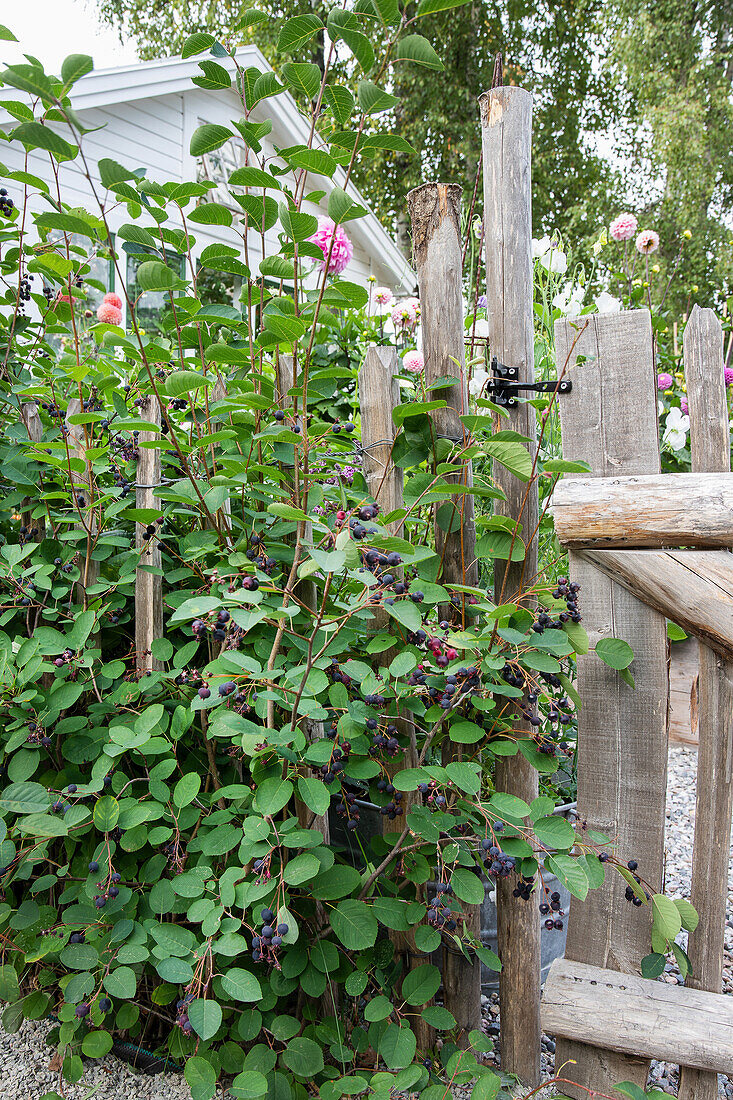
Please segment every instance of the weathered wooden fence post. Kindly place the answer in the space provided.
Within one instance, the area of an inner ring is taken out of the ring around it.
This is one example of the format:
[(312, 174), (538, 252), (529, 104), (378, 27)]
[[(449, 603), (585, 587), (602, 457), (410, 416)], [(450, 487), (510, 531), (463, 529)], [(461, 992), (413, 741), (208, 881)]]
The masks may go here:
[[(579, 601), (591, 648), (604, 636), (617, 636), (629, 642), (635, 654), (630, 670), (636, 681), (633, 689), (592, 653), (578, 657), (578, 691), (583, 702), (578, 718), (578, 811), (581, 822), (614, 840), (621, 861), (638, 860), (638, 874), (656, 890), (661, 888), (664, 844), (668, 705), (667, 640), (665, 618), (603, 574), (578, 553), (570, 551), (570, 576), (581, 585)], [(634, 311), (561, 320), (556, 325), (557, 365), (573, 383), (573, 392), (559, 399), (564, 458), (589, 462), (592, 471), (583, 478), (660, 473), (657, 415), (657, 390), (653, 359), (651, 321), (647, 311)], [(572, 900), (565, 957), (571, 961), (637, 974), (641, 958), (649, 952), (650, 924), (648, 910), (634, 907), (625, 897), (626, 884), (619, 874), (608, 872), (604, 886), (591, 890), (584, 902)], [(557, 1037), (556, 1065), (567, 1066), (563, 1076), (598, 1092), (610, 1093), (616, 1084), (627, 1079), (644, 1088), (649, 1060)], [(563, 1086), (563, 1091), (584, 1098), (588, 1094)]]
[[(733, 664), (700, 642), (699, 651), (698, 761), (691, 900), (699, 915), (698, 927), (689, 937), (688, 953), (694, 971), (685, 983), (693, 988), (721, 992), (733, 797)], [(723, 365), (723, 332), (712, 310), (695, 307), (685, 329), (683, 340), (685, 372), (690, 419), (690, 443), (693, 472), (730, 472), (730, 430)], [(680, 1069), (678, 1100), (716, 1100), (718, 1093), (718, 1074), (684, 1067)]]
[[(432, 412), (437, 449), (443, 440), (459, 448), (466, 435), (459, 415), (468, 412), (467, 388), (465, 374), (465, 347), (460, 220), (461, 187), (429, 182), (408, 193), (408, 206), (411, 217), (414, 261), (418, 277), (421, 308), (421, 326), (426, 386), (431, 387), (440, 378), (452, 378), (455, 384), (430, 390), (430, 399), (445, 399), (448, 407)], [(442, 556), (441, 583), (450, 589), (451, 584), (476, 585), (478, 577), (475, 544), (474, 502), (471, 493), (462, 493), (454, 497), (455, 511), (447, 532), (435, 521), (436, 550)], [(481, 965), (476, 955), (469, 959), (452, 946), (443, 945), (443, 987), (445, 1007), (453, 1013), (464, 1035), (481, 1026)], [(480, 936), (480, 907), (464, 905), (466, 926), (477, 940)], [(453, 480), (468, 487), (472, 484), (471, 464), (459, 459)], [(460, 758), (462, 750), (447, 739), (443, 745), (443, 764)], [(449, 617), (452, 607), (443, 612)]]
[[(31, 402), (21, 405), (21, 421), (26, 430), (29, 442), (37, 444), (41, 442), (43, 429), (37, 403)], [(32, 513), (37, 501), (29, 497), (24, 499), (22, 506), (22, 523), (28, 530), (28, 535), (35, 528), (33, 537), (35, 541), (42, 541), (45, 525), (43, 516), (33, 520)]]
[[(395, 347), (369, 347), (358, 378), (364, 476), (371, 494), (379, 504), (383, 516), (403, 507), (403, 471), (392, 461), (392, 451), (396, 430), (392, 412), (401, 402), (398, 382), (399, 360)], [(427, 961), (415, 946), (414, 933), (402, 933), (390, 930), (389, 934), (396, 950), (404, 956), (406, 972)], [(415, 767), (417, 763), (414, 726), (408, 718), (400, 718), (395, 723), (402, 734), (408, 737), (410, 744), (406, 755), (387, 769), (390, 774), (403, 766)], [(434, 1044), (435, 1032), (422, 1018), (420, 1009), (410, 1019), (410, 1025), (416, 1036), (418, 1048), (424, 1052)], [(383, 834), (403, 828), (405, 817), (394, 823), (386, 815), (382, 819)], [(397, 651), (392, 648), (377, 655), (377, 663), (383, 667), (390, 664)], [(375, 623), (381, 628), (387, 625), (390, 617), (379, 607), (375, 612)], [(405, 816), (417, 797), (413, 794), (403, 796), (403, 807)], [(387, 524), (393, 534), (398, 534), (403, 526), (400, 519)]]
[[(161, 557), (159, 545), (160, 528), (153, 520), (136, 523), (136, 548), (140, 556), (136, 571), (135, 594), (135, 645), (137, 674), (142, 676), (162, 667), (161, 662), (152, 656), (152, 643), (163, 635), (163, 611)], [(154, 398), (148, 397), (140, 413), (146, 421), (156, 427), (140, 433), (138, 439), (139, 455), (136, 478), (136, 505), (138, 509), (161, 510), (161, 503), (154, 495), (154, 490), (160, 485), (161, 471), (160, 432), (161, 414), (159, 403)], [(146, 532), (150, 526), (155, 527), (155, 534), (149, 536)]]
[[(487, 308), (490, 351), (501, 363), (517, 368), (519, 382), (534, 381), (534, 337), (531, 184), (532, 97), (525, 89), (500, 86), (480, 96), (484, 184), (484, 236), (486, 244)], [(529, 904), (513, 897), (513, 884), (506, 879), (497, 883), (498, 952), (502, 962), (500, 988), (501, 1056), (503, 1070), (517, 1074), (526, 1085), (537, 1086), (540, 1078), (540, 924), (536, 898)], [(497, 511), (520, 522), (527, 549), (524, 562), (494, 562), (496, 603), (512, 601), (523, 587), (533, 585), (538, 569), (537, 537), (533, 537), (538, 525), (538, 495), (536, 481), (528, 486), (496, 463), (493, 478), (507, 500), (497, 503)], [(538, 774), (521, 754), (496, 760), (496, 788), (531, 802), (538, 794)], [(529, 438), (532, 452), (536, 441), (536, 413), (534, 407), (520, 400), (507, 421), (510, 427)], [(531, 727), (517, 722), (517, 731), (529, 733)]]
[[(86, 541), (83, 557), (80, 566), (80, 578), (75, 587), (76, 598), (86, 610), (87, 604), (87, 590), (96, 583), (99, 573), (99, 563), (92, 558), (95, 540), (96, 523), (89, 499), (92, 479), (91, 465), (87, 458), (84, 425), (72, 422), (74, 418), (84, 413), (81, 400), (72, 397), (68, 404), (66, 414), (66, 424), (70, 455), (83, 463), (83, 471), (74, 471), (72, 490), (83, 518)], [(79, 497), (83, 500), (83, 504), (79, 503)]]

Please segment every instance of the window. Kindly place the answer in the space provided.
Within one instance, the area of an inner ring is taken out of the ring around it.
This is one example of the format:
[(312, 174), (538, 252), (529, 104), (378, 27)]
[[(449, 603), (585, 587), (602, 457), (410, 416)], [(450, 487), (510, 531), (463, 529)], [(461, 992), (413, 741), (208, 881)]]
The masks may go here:
[[(164, 291), (141, 291), (136, 282), (137, 271), (141, 264), (151, 257), (159, 258), (155, 252), (145, 253), (141, 251), (133, 254), (127, 254), (126, 279), (127, 289), (131, 300), (135, 305), (135, 312), (139, 327), (150, 333), (160, 333), (163, 329), (162, 318), (169, 305), (169, 294)], [(185, 273), (185, 257), (173, 252), (166, 252), (165, 258), (167, 266), (183, 277)]]

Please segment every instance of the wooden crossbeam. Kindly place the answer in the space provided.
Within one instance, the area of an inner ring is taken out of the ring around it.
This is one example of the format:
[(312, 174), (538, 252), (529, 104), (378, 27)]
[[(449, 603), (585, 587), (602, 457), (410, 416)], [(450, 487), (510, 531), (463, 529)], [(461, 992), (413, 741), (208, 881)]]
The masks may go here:
[(624, 548), (648, 547), (653, 548), (680, 547), (720, 548), (733, 545), (733, 475), (718, 473), (684, 473), (640, 476), (606, 477), (575, 477), (561, 481), (554, 490), (552, 506), (558, 538), (564, 546), (574, 549), (593, 547)]
[[(710, 1072), (733, 1073), (733, 998), (720, 994), (653, 981), (607, 969), (562, 959), (553, 962), (544, 988), (541, 1012), (543, 1030), (557, 1036), (644, 1058), (652, 1058)], [(568, 1075), (572, 1077), (572, 1067), (568, 1067)]]
[(733, 555), (723, 550), (702, 551), (698, 550), (671, 551), (594, 549), (578, 551), (578, 557), (593, 565), (610, 578), (619, 583), (639, 599), (657, 610), (726, 658), (733, 659)]

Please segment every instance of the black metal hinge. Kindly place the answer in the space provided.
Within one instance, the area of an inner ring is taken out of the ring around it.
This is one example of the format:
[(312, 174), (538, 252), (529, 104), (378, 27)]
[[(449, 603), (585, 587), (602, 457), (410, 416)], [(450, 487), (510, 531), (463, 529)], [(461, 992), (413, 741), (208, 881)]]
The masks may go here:
[(521, 392), (566, 394), (572, 390), (572, 382), (568, 380), (523, 383), (518, 381), (518, 368), (499, 363), (497, 357), (493, 357), (491, 362), (492, 372), (492, 377), (486, 388), (493, 396), (496, 404), (506, 407), (513, 407), (517, 405), (516, 395)]

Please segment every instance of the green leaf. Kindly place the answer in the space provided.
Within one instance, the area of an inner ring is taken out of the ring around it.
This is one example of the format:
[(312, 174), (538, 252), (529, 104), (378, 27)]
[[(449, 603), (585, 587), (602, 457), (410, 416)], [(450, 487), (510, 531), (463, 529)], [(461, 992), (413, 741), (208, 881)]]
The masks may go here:
[(552, 871), (571, 894), (581, 900), (585, 900), (589, 887), (588, 877), (584, 868), (578, 859), (566, 854), (562, 854), (547, 858), (547, 868)]
[(484, 451), (522, 481), (527, 482), (531, 478), (533, 461), (531, 454), (522, 443), (502, 440), (490, 439), (482, 444)]
[(78, 147), (67, 142), (48, 126), (35, 121), (22, 123), (12, 131), (12, 138), (19, 141), (28, 149), (42, 149), (47, 151), (59, 162), (74, 159), (78, 152)]
[(218, 149), (233, 135), (231, 130), (225, 126), (213, 123), (205, 123), (197, 128), (192, 135), (190, 143), (190, 155), (198, 157)]
[(550, 849), (570, 849), (575, 841), (575, 832), (571, 825), (566, 819), (555, 814), (537, 819), (533, 826), (536, 837), (541, 844)]
[(334, 187), (329, 196), (328, 203), (328, 216), (337, 224), (351, 219), (360, 217), (366, 214), (366, 210), (353, 201), (344, 190), (338, 187)]
[(313, 14), (295, 16), (287, 20), (280, 31), (276, 47), (278, 52), (298, 53), (305, 43), (324, 26), (322, 20)]
[(674, 899), (674, 903), (678, 910), (680, 915), (682, 927), (690, 932), (694, 932), (698, 925), (699, 921), (699, 914), (692, 904), (687, 899)]
[(18, 41), (15, 35), (4, 25), (0, 24), (0, 41)]
[[(229, 181), (230, 185), (247, 187), (260, 187), (281, 190), (281, 185), (277, 179), (268, 172), (253, 166), (245, 166), (236, 170), (229, 176)], [(292, 265), (289, 265), (289, 272), (292, 277)]]
[(399, 41), (392, 58), (396, 61), (410, 61), (436, 71), (442, 70), (444, 66), (434, 49), (427, 39), (420, 35), (415, 34), (407, 36)]
[[(260, 1072), (253, 1070), (245, 1070), (235, 1077), (230, 1087), (231, 1094), (239, 1100), (256, 1100), (267, 1095), (269, 1088), (267, 1078)], [(282, 1095), (273, 1089), (273, 1096)]]
[(519, 819), (529, 816), (531, 812), (529, 805), (523, 800), (515, 796), (500, 792), (496, 792), (491, 797), (489, 803), (490, 808), (497, 814)]
[(324, 1069), (323, 1053), (320, 1046), (313, 1040), (303, 1036), (291, 1039), (281, 1057), (283, 1062), (296, 1076), (307, 1079), (313, 1077)]
[(378, 1050), (388, 1068), (392, 1070), (401, 1069), (408, 1065), (413, 1061), (416, 1051), (416, 1038), (414, 1033), (407, 1024), (401, 1027), (391, 1022), (386, 1028), (379, 1043)]
[(14, 967), (9, 964), (0, 965), (0, 1000), (6, 1002), (12, 1003), (18, 1000), (19, 995), (19, 985), (17, 973)]
[(221, 204), (212, 202), (201, 203), (188, 213), (188, 221), (196, 224), (231, 226), (233, 219), (232, 212), (225, 206)]
[(142, 263), (137, 270), (135, 280), (142, 291), (162, 291), (183, 288), (187, 284), (173, 270), (160, 260), (150, 260)]
[(294, 789), (291, 781), (278, 778), (268, 778), (261, 783), (256, 791), (253, 803), (254, 808), (259, 814), (273, 816), (283, 809), (290, 799)]
[(375, 114), (391, 108), (399, 102), (398, 98), (385, 91), (370, 81), (360, 81), (357, 88), (360, 107), (365, 114)]
[(628, 668), (632, 662), (634, 656), (632, 648), (629, 644), (621, 639), (612, 637), (601, 638), (595, 645), (595, 654), (608, 666), (616, 670), (622, 670)]
[(304, 241), (315, 233), (318, 227), (318, 221), (316, 217), (306, 213), (302, 213), (288, 207), (287, 203), (279, 203), (279, 209), (280, 221), (285, 233), (294, 241)]
[(72, 54), (66, 58), (62, 64), (61, 71), (61, 77), (64, 84), (68, 86), (72, 84), (81, 77), (92, 71), (94, 66), (92, 57), (84, 54)]
[(122, 999), (130, 999), (134, 997), (137, 984), (137, 980), (135, 972), (130, 966), (119, 966), (106, 975), (103, 983), (105, 988), (110, 995)]
[(197, 796), (201, 787), (201, 776), (197, 773), (190, 772), (186, 774), (179, 780), (174, 789), (173, 796), (174, 804), (179, 808), (189, 805)]
[(191, 1002), (188, 1008), (189, 1020), (194, 1031), (204, 1040), (212, 1039), (222, 1024), (222, 1010), (218, 1002), (208, 999), (198, 998)]
[(391, 617), (412, 632), (419, 630), (422, 625), (422, 617), (417, 605), (408, 600), (398, 600), (390, 605), (385, 605), (385, 609)]
[(477, 875), (467, 868), (456, 867), (451, 876), (451, 884), (456, 895), (459, 899), (469, 904), (479, 905), (483, 902), (485, 892), (483, 883)]
[(120, 811), (119, 804), (115, 796), (107, 795), (100, 798), (95, 805), (93, 815), (95, 827), (101, 832), (107, 833), (115, 828), (119, 819)]
[(225, 991), (235, 1000), (245, 1002), (252, 1002), (259, 1001), (262, 997), (262, 989), (256, 976), (248, 971), (240, 968), (229, 968), (222, 978), (222, 985)]
[(385, 995), (379, 995), (374, 997), (368, 1002), (364, 1011), (364, 1016), (367, 1021), (372, 1023), (388, 1018), (391, 1014), (393, 1010), (393, 1004)]
[(281, 71), (284, 78), (295, 91), (304, 95), (309, 100), (316, 100), (321, 86), (322, 74), (319, 66), (313, 63), (297, 63), (287, 62), (282, 67)]
[(182, 50), (182, 58), (187, 58), (208, 49), (212, 45), (215, 40), (213, 35), (205, 32), (198, 32), (191, 35), (185, 40)]
[(668, 940), (674, 940), (682, 927), (681, 913), (673, 900), (662, 894), (653, 894), (651, 901), (654, 921), (654, 925), (662, 937)]
[(339, 85), (326, 85), (324, 97), (326, 103), (340, 126), (346, 125), (351, 118), (355, 107), (353, 96), (347, 88)]
[(331, 915), (331, 925), (338, 938), (347, 949), (359, 951), (373, 946), (376, 941), (378, 930), (378, 924), (370, 908), (365, 902), (354, 899), (348, 899), (340, 902)]
[(641, 961), (641, 969), (642, 977), (653, 980), (657, 978), (664, 972), (666, 961), (665, 955), (660, 953), (655, 952), (643, 957)]
[(320, 816), (324, 814), (330, 805), (330, 794), (327, 788), (321, 781), (309, 776), (301, 776), (298, 780), (298, 792), (305, 805), (314, 813)]
[(100, 1058), (105, 1056), (112, 1049), (113, 1041), (111, 1034), (103, 1030), (95, 1030), (87, 1033), (82, 1040), (82, 1052), (86, 1057), (93, 1058)]
[[(472, 1100), (495, 1100), (501, 1087), (501, 1078), (490, 1070), (480, 1075), (472, 1088), (471, 1095)], [(467, 0), (460, 0), (460, 2), (467, 2)]]
[(369, 39), (360, 29), (360, 22), (354, 13), (335, 8), (332, 8), (328, 16), (327, 23), (328, 33), (334, 41), (341, 38), (349, 48), (365, 73), (371, 70), (375, 62), (374, 50)]
[(11, 784), (5, 788), (0, 796), (0, 811), (24, 814), (42, 813), (49, 809), (51, 804), (51, 798), (46, 788), (35, 782), (21, 782)]
[(178, 397), (182, 395), (211, 385), (211, 378), (205, 378), (196, 372), (188, 370), (175, 370), (167, 379), (165, 383), (165, 391), (169, 396)]
[(185, 1063), (184, 1074), (186, 1081), (190, 1087), (192, 1100), (210, 1100), (215, 1095), (217, 1074), (210, 1062), (204, 1057), (200, 1055), (195, 1055), (188, 1058)]
[(441, 978), (440, 971), (434, 965), (427, 963), (418, 966), (411, 970), (405, 977), (402, 987), (402, 995), (409, 1005), (424, 1005), (435, 996), (440, 985)]

